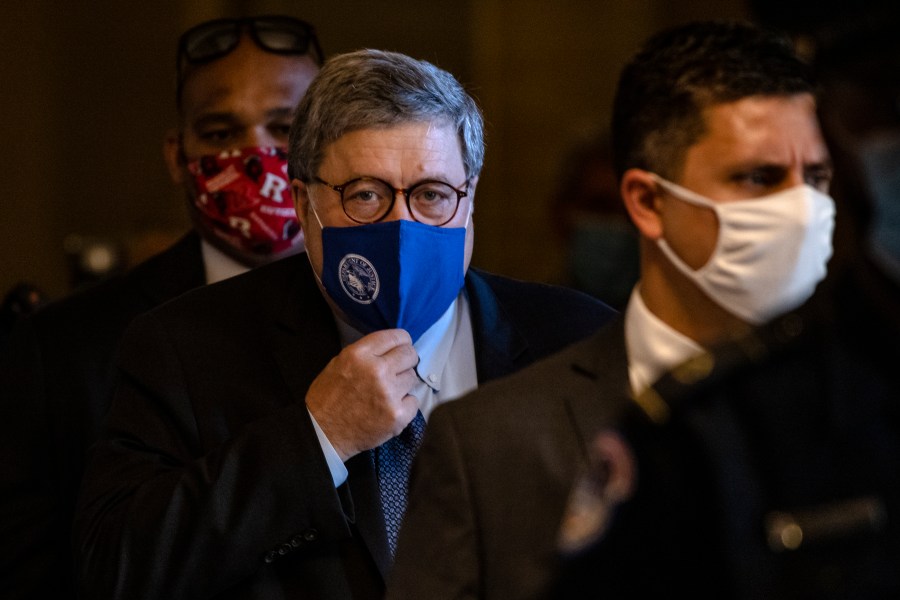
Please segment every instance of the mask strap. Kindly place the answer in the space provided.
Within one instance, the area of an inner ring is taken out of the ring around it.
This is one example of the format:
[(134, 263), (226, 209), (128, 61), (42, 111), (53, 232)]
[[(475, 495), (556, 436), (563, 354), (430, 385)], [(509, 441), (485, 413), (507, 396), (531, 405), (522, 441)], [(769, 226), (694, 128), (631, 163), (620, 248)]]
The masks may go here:
[(308, 253), (303, 253), (307, 255), (307, 258), (309, 263), (314, 277), (320, 286), (324, 289), (324, 285), (321, 279), (317, 273), (316, 272)]
[(661, 187), (679, 199), (700, 206), (711, 208), (716, 211), (717, 205), (706, 197), (665, 179), (653, 173), (650, 174), (654, 181)]
[[(667, 180), (654, 173), (650, 173), (651, 177), (657, 184), (680, 200), (696, 205), (710, 208), (718, 214), (717, 206), (710, 200), (694, 192)], [(712, 258), (696, 270), (685, 263), (679, 255), (670, 246), (665, 238), (661, 237), (655, 241), (657, 245), (668, 259), (676, 268), (702, 288), (701, 282), (697, 278), (697, 274), (705, 268), (712, 262)]]
[(473, 211), (474, 204), (470, 199), (469, 204), (469, 208), (466, 221), (463, 228), (466, 229), (468, 228)]
[[(312, 201), (311, 194), (307, 191), (309, 199), (309, 205), (322, 231), (324, 228), (318, 215), (313, 202)], [(308, 252), (305, 252), (313, 274), (319, 285), (324, 289), (324, 285), (321, 279), (315, 270)]]
[(324, 229), (324, 226), (323, 226), (312, 201), (311, 195), (307, 190), (307, 193), (309, 197), (309, 204), (316, 219), (320, 227), (320, 229)]

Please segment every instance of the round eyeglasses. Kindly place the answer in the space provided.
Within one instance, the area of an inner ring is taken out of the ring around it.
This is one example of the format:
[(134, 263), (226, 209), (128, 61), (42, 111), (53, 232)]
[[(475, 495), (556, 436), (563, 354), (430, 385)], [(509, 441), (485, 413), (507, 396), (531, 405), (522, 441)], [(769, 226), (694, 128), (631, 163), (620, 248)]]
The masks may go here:
[(458, 208), (460, 199), (467, 196), (469, 181), (464, 182), (465, 189), (458, 189), (445, 182), (437, 180), (423, 180), (406, 189), (396, 188), (381, 179), (370, 177), (359, 177), (338, 185), (331, 184), (318, 177), (313, 177), (314, 182), (327, 186), (341, 195), (341, 202), (344, 213), (352, 220), (361, 224), (375, 223), (385, 218), (392, 211), (397, 193), (402, 193), (405, 198), (408, 209), (414, 220), (428, 225), (443, 226), (454, 218)]

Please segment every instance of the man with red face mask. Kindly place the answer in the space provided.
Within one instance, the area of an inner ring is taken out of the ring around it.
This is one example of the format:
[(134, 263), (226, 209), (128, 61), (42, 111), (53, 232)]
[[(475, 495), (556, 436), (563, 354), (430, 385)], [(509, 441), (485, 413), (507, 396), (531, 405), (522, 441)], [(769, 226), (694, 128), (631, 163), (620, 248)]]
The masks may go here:
[(168, 249), (118, 277), (56, 302), (25, 322), (13, 334), (0, 363), (0, 385), (4, 400), (0, 449), (4, 464), (0, 473), (0, 597), (74, 597), (69, 530), (86, 449), (95, 438), (112, 392), (116, 349), (123, 330), (135, 316), (193, 288), (218, 281), (285, 256), (303, 251), (303, 238), (293, 206), (286, 170), (287, 135), (295, 108), (324, 59), (312, 25), (290, 17), (268, 16), (242, 19), (219, 19), (196, 25), (181, 36), (178, 47), (177, 82), (178, 126), (166, 135), (163, 152), (173, 180), (185, 189), (194, 229)]
[(311, 25), (284, 17), (266, 17), (241, 21), (217, 20), (198, 25), (183, 35), (179, 43), (177, 98), (181, 124), (165, 138), (164, 154), (172, 179), (187, 189), (190, 214), (200, 236), (207, 283), (303, 250), (303, 239), (293, 206), (286, 170), (287, 136), (295, 106), (320, 68), (322, 54)]

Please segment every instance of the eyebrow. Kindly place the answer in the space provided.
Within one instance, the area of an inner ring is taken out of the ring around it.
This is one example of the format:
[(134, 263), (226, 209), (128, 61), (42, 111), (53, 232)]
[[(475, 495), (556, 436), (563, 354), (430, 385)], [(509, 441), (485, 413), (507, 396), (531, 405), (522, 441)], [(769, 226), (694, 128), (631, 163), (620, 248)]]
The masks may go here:
[[(212, 125), (229, 124), (227, 125), (241, 124), (242, 120), (234, 112), (218, 111), (203, 114), (191, 122), (191, 126), (196, 129), (200, 129)], [(278, 107), (265, 112), (265, 119), (269, 121), (286, 118), (291, 119), (294, 112), (292, 108), (284, 107)]]
[(810, 163), (805, 163), (803, 166), (805, 170), (834, 171), (834, 167), (832, 159), (829, 157), (821, 161), (818, 161)]
[[(733, 173), (738, 172), (763, 171), (773, 173), (790, 170), (792, 165), (779, 162), (760, 160), (762, 161), (749, 161), (731, 165), (728, 170)], [(821, 160), (812, 162), (805, 162), (801, 165), (804, 171), (814, 170), (821, 171), (833, 171), (833, 163), (831, 157), (827, 157)]]
[(271, 120), (283, 118), (292, 118), (294, 114), (294, 108), (284, 107), (277, 107), (270, 110), (266, 112), (266, 117)]
[(348, 179), (334, 185), (343, 185), (351, 181), (362, 179), (375, 180), (380, 181), (396, 189), (402, 189), (409, 190), (421, 184), (429, 182), (445, 183), (456, 189), (463, 188), (466, 184), (470, 182), (471, 178), (467, 178), (460, 184), (451, 183), (448, 177), (440, 176), (424, 176), (417, 179), (408, 185), (396, 187), (387, 179), (382, 177), (367, 174), (353, 175)]
[(213, 113), (206, 113), (191, 122), (191, 127), (198, 129), (206, 126), (226, 123), (227, 124), (233, 124), (241, 122), (233, 113), (225, 112), (215, 112)]

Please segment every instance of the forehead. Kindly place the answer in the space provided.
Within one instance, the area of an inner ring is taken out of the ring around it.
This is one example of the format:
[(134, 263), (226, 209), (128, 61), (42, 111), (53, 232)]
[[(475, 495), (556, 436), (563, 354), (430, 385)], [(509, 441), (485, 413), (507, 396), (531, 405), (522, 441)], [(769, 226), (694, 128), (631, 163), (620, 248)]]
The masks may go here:
[(820, 128), (814, 99), (809, 93), (787, 96), (752, 96), (733, 102), (711, 105), (704, 110), (706, 131), (694, 145), (688, 149), (688, 158), (693, 153), (702, 152), (707, 158), (711, 156), (723, 161), (748, 162), (762, 161), (785, 164), (804, 163), (819, 163), (827, 160), (828, 154)]
[(229, 112), (250, 108), (265, 110), (287, 106), (293, 110), (319, 70), (312, 57), (273, 54), (258, 47), (245, 37), (234, 51), (222, 58), (193, 69), (185, 80), (182, 101), (182, 112), (187, 117), (204, 112)]
[(413, 178), (423, 176), (460, 178), (464, 173), (461, 148), (458, 134), (452, 125), (439, 121), (435, 122), (409, 122), (383, 127), (357, 129), (344, 134), (325, 148), (322, 167), (346, 177), (363, 176), (373, 176), (380, 177), (390, 182), (400, 179), (407, 183)]

